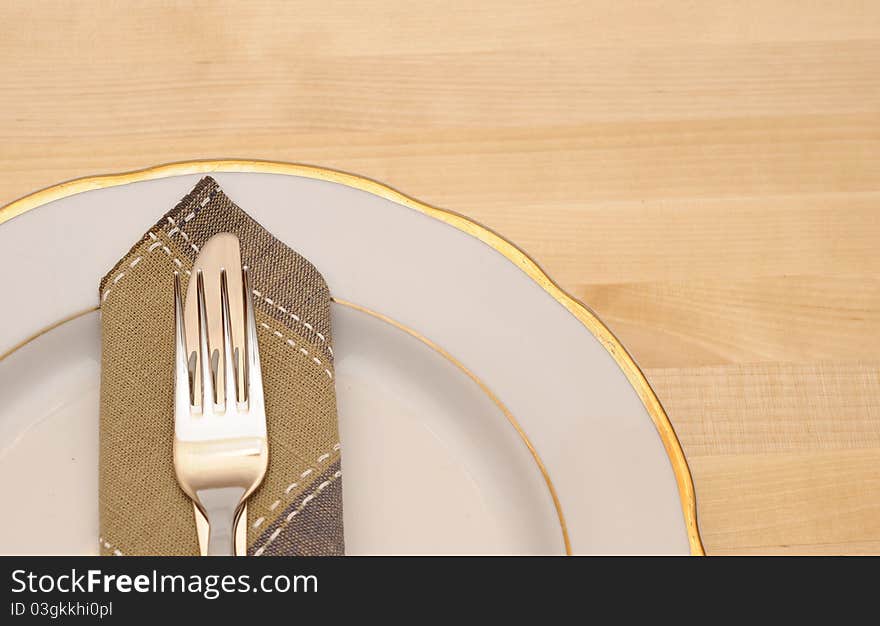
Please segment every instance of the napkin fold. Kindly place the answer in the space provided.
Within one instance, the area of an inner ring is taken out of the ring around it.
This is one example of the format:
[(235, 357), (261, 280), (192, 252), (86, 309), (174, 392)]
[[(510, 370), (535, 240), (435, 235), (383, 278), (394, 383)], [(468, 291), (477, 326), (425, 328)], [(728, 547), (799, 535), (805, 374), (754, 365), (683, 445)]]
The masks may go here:
[(344, 553), (341, 464), (335, 397), (329, 290), (322, 276), (310, 262), (284, 245), (231, 201), (212, 178), (206, 177), (135, 244), (100, 282), (102, 330), (102, 362), (100, 416), (100, 543), (102, 555), (198, 555), (198, 543), (191, 502), (178, 486), (173, 467), (174, 316), (172, 283), (174, 271), (179, 272), (184, 290), (199, 248), (214, 234), (230, 231), (240, 239), (243, 263), (250, 268), (263, 376), (270, 458), (265, 480), (248, 501), (248, 555), (340, 555)]

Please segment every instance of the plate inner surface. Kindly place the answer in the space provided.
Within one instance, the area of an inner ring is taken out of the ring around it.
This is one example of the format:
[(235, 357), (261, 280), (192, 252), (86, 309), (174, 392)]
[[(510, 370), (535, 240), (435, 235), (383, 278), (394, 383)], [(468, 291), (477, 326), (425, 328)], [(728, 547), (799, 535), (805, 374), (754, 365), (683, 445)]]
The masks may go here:
[[(560, 553), (560, 526), (543, 479), (527, 449), (501, 411), (471, 379), (449, 361), (403, 331), (355, 310), (333, 305), (333, 320), (337, 341), (337, 388), (341, 439), (343, 443), (344, 507), (347, 553), (356, 554)], [(95, 311), (44, 334), (0, 362), (0, 488), (14, 514), (3, 516), (0, 526), (0, 554), (97, 554), (98, 518), (97, 488), (100, 315)]]

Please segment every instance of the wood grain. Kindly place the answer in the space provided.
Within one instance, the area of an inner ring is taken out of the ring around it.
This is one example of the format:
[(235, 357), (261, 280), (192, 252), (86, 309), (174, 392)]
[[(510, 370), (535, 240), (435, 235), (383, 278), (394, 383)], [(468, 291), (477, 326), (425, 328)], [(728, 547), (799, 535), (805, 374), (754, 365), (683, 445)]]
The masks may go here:
[(526, 249), (566, 288), (590, 304), (621, 338), (644, 368), (669, 412), (694, 470), (703, 538), (709, 553), (879, 553), (880, 539), (880, 138), (880, 4), (871, 1), (561, 2), (220, 2), (15, 2), (0, 5), (0, 168), (0, 203), (71, 177), (136, 168), (180, 159), (242, 157), (316, 163), (379, 179), (423, 200), (467, 214), (497, 230)]

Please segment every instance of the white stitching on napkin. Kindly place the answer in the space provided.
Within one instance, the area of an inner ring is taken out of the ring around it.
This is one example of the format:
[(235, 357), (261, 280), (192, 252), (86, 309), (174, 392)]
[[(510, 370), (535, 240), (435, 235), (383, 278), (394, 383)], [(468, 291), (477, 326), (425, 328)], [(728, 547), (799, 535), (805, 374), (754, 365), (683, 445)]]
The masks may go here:
[[(331, 452), (325, 452), (317, 458), (312, 467), (309, 468), (300, 475), (300, 479), (306, 477), (315, 470), (313, 469), (326, 462), (331, 456)], [(300, 482), (293, 482), (285, 488), (284, 493), (285, 496), (298, 486)], [(260, 517), (252, 524), (253, 528), (258, 528), (265, 521), (265, 517)], [(274, 511), (281, 502), (281, 498), (278, 498), (269, 508), (270, 511)], [(334, 452), (340, 450), (341, 444), (337, 442), (332, 448)]]
[[(260, 322), (260, 326), (264, 329), (272, 333), (272, 335), (285, 341), (285, 343), (291, 347), (295, 348), (296, 346), (295, 342), (291, 339), (284, 336), (281, 332), (274, 329), (264, 322)], [(332, 372), (327, 368), (323, 367), (323, 363), (319, 359), (312, 357), (311, 360), (315, 362), (318, 366), (322, 367), (327, 376), (332, 380), (333, 376)], [(303, 354), (304, 356), (309, 357), (309, 353), (304, 347), (299, 347), (299, 352)]]
[[(173, 228), (168, 232), (168, 235), (180, 234), (187, 244), (189, 244), (196, 253), (200, 251), (199, 247), (191, 241), (189, 235), (180, 228), (172, 217), (167, 216), (166, 219)], [(191, 213), (188, 219), (184, 219), (188, 222), (195, 213)]]
[[(147, 234), (155, 241), (147, 248), (147, 254), (151, 254), (157, 250), (162, 250), (174, 263), (178, 268), (182, 268), (183, 265), (180, 259), (172, 255), (171, 250), (160, 241), (159, 242), (154, 234), (151, 232)], [(127, 268), (116, 274), (111, 281), (110, 286), (105, 289), (101, 296), (101, 301), (104, 302), (113, 288), (128, 274)], [(146, 254), (138, 256), (129, 263), (129, 268), (133, 268), (137, 266)], [(191, 273), (188, 269), (183, 271), (188, 275)]]
[(98, 537), (99, 544), (108, 550), (112, 550), (113, 556), (125, 556), (118, 548), (116, 548), (102, 537)]
[(253, 288), (252, 293), (263, 300), (268, 304), (272, 306), (285, 315), (314, 333), (320, 341), (326, 345), (331, 356), (333, 356), (333, 351), (331, 346), (327, 341), (326, 337), (307, 322), (304, 322), (297, 314), (292, 312), (287, 308), (277, 303), (272, 299), (264, 295), (259, 291)]
[(279, 536), (281, 532), (290, 522), (294, 517), (298, 514), (322, 491), (328, 486), (340, 478), (342, 474), (340, 469), (333, 474), (332, 478), (324, 481), (311, 493), (303, 499), (299, 507), (286, 516), (285, 520), (279, 526), (270, 536), (266, 542), (259, 549), (255, 551), (254, 556), (261, 556), (269, 545)]

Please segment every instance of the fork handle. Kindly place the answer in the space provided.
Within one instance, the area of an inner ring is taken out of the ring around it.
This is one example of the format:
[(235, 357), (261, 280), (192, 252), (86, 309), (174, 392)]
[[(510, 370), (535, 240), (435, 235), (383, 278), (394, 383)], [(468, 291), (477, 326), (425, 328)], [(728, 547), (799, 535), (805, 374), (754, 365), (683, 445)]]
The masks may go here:
[[(242, 506), (235, 525), (234, 556), (247, 556), (247, 503), (245, 502)], [(200, 556), (208, 556), (208, 549), (210, 526), (208, 521), (196, 504), (193, 502), (194, 513), (198, 536), (200, 552)]]
[(236, 548), (238, 529), (236, 511), (245, 489), (234, 487), (222, 488), (205, 489), (198, 492), (198, 497), (205, 510), (209, 529), (208, 533), (207, 550), (207, 556), (234, 556), (237, 552)]

